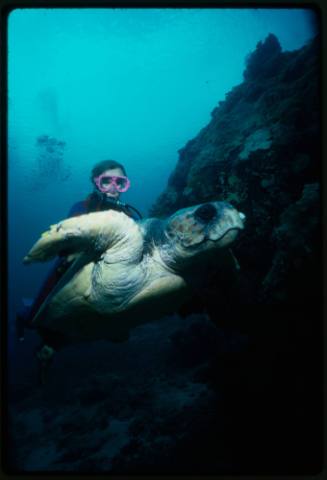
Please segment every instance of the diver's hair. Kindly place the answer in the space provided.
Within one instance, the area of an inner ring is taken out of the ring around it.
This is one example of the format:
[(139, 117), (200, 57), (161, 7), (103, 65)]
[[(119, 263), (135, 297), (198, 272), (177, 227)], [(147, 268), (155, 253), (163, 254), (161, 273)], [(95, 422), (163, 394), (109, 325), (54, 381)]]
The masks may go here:
[(124, 175), (127, 176), (126, 171), (123, 165), (114, 160), (105, 160), (96, 164), (93, 168), (91, 174), (91, 180), (93, 184), (94, 182), (94, 178), (100, 175), (107, 170), (118, 168), (121, 169)]

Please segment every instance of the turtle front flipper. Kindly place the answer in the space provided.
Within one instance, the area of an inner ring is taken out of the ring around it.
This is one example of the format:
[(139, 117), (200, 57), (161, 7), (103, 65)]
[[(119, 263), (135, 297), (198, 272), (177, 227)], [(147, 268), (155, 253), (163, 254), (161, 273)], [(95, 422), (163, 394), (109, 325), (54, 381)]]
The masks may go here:
[(57, 255), (68, 251), (69, 253), (90, 250), (96, 253), (101, 253), (125, 235), (124, 232), (129, 223), (134, 221), (122, 213), (111, 210), (110, 211), (98, 212), (82, 215), (75, 217), (69, 218), (51, 226), (50, 229), (43, 233), (40, 238), (24, 258), (23, 263), (27, 264), (38, 261), (43, 262), (51, 259)]
[(47, 306), (58, 291), (62, 289), (73, 277), (77, 272), (81, 270), (84, 266), (92, 260), (92, 254), (85, 252), (87, 253), (82, 253), (77, 256), (71, 263), (71, 264), (58, 281), (47, 297), (45, 299), (31, 321), (31, 325), (36, 324), (41, 315), (44, 311)]
[(63, 226), (64, 222), (59, 223), (51, 226), (50, 229), (43, 233), (40, 238), (24, 258), (22, 263), (28, 264), (37, 261), (46, 261), (51, 259), (64, 250), (78, 247), (82, 242), (82, 233), (79, 227), (75, 227), (67, 228), (67, 225)]

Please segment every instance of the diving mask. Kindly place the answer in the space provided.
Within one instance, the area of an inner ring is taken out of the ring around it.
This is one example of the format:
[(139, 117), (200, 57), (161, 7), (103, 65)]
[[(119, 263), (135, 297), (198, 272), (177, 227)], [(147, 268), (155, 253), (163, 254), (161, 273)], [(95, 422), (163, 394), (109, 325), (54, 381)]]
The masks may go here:
[(130, 185), (130, 180), (126, 176), (122, 176), (108, 175), (104, 173), (94, 178), (95, 184), (100, 192), (106, 193), (114, 189), (120, 193), (125, 192), (129, 189)]

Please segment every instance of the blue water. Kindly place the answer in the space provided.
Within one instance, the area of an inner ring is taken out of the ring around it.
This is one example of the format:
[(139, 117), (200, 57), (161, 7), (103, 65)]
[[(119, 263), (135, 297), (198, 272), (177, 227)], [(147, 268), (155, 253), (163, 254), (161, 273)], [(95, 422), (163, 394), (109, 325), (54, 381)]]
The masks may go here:
[[(34, 297), (49, 267), (45, 265), (22, 266), (21, 260), (41, 233), (51, 224), (65, 217), (72, 204), (86, 197), (91, 190), (89, 178), (91, 168), (96, 162), (110, 158), (124, 164), (132, 184), (130, 191), (122, 196), (122, 200), (131, 203), (145, 215), (163, 189), (178, 159), (178, 151), (210, 121), (210, 113), (232, 87), (241, 83), (246, 57), (271, 32), (277, 36), (284, 51), (298, 49), (315, 35), (312, 11), (301, 9), (245, 9), (238, 9), (35, 9), (17, 9), (10, 13), (8, 70), (9, 76), (9, 154), (8, 158), (9, 216), (9, 307), (11, 324), (22, 297)], [(47, 135), (65, 143), (62, 158), (54, 153), (46, 155), (35, 145), (39, 135)]]

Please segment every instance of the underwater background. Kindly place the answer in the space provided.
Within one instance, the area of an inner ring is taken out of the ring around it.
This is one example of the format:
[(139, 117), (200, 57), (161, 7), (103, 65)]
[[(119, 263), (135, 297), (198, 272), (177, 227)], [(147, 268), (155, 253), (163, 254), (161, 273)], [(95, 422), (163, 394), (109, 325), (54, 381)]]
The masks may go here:
[[(320, 166), (319, 25), (317, 14), (311, 9), (15, 9), (8, 18), (8, 218), (9, 222), (8, 341), (8, 459), (11, 470), (24, 472), (203, 473), (313, 474), (319, 472), (322, 463), (322, 326), (321, 311)], [(113, 158), (125, 165), (132, 187), (122, 198), (148, 216), (165, 217), (180, 208), (212, 200), (227, 200), (247, 215), (247, 224), (233, 250), (241, 267), (238, 288), (230, 286), (227, 279), (218, 277), (182, 312), (136, 329), (126, 343), (97, 342), (68, 348), (56, 357), (45, 386), (38, 385), (35, 349), (41, 342), (36, 333), (28, 330), (23, 344), (15, 340), (15, 314), (25, 298), (34, 298), (51, 265), (22, 266), (22, 259), (47, 226), (65, 218), (72, 204), (91, 193), (90, 172), (95, 162)]]

